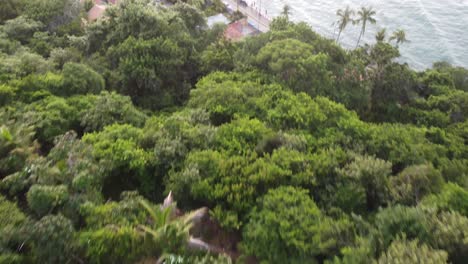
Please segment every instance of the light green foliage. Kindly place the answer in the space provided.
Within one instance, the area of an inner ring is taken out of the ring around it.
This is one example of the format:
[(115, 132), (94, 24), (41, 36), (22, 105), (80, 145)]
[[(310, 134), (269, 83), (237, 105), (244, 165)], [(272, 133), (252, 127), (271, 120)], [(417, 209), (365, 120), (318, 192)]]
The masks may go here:
[(215, 140), (217, 148), (225, 150), (233, 154), (239, 154), (248, 153), (251, 149), (252, 151), (262, 139), (266, 135), (273, 133), (273, 131), (266, 127), (264, 123), (256, 119), (249, 119), (244, 118), (235, 120), (230, 123), (222, 125), (217, 131)]
[(421, 262), (431, 264), (443, 264), (448, 263), (447, 252), (440, 250), (435, 250), (425, 244), (420, 244), (418, 240), (408, 241), (405, 239), (401, 239), (393, 242), (388, 249), (378, 260), (377, 264), (395, 264), (400, 263), (417, 264)]
[(44, 73), (51, 69), (51, 64), (41, 56), (34, 53), (29, 52), (25, 50), (19, 50), (14, 54), (1, 59), (0, 62), (0, 80), (7, 80), (24, 77), (30, 74), (37, 73)]
[(148, 168), (150, 154), (138, 145), (138, 141), (142, 134), (142, 130), (128, 125), (121, 125), (115, 124), (110, 126), (105, 127), (103, 131), (87, 134), (83, 137), (83, 141), (93, 146), (93, 156), (100, 164), (105, 173), (104, 193), (108, 196), (114, 197), (118, 197), (123, 190), (131, 190), (138, 186), (144, 194), (151, 194), (156, 186), (155, 179), (151, 177)]
[(33, 185), (30, 189), (27, 194), (28, 205), (38, 216), (42, 216), (52, 212), (58, 207), (63, 205), (67, 200), (69, 196), (66, 186), (61, 185), (57, 186), (49, 186)]
[(27, 159), (32, 157), (38, 146), (33, 141), (34, 132), (32, 127), (26, 124), (9, 119), (6, 113), (0, 111), (0, 120), (2, 124), (0, 127), (0, 179), (1, 179), (10, 174), (20, 170), (25, 164)]
[(26, 102), (31, 102), (42, 99), (51, 94), (59, 94), (63, 88), (63, 84), (64, 84), (62, 75), (50, 72), (43, 74), (32, 74), (27, 76), (19, 81), (13, 82), (13, 84), (17, 87), (18, 91), (18, 96), (21, 101)]
[(255, 99), (261, 96), (268, 87), (263, 86), (259, 83), (260, 75), (250, 72), (251, 80), (244, 74), (227, 73), (215, 72), (205, 77), (198, 82), (196, 89), (192, 90), (190, 95), (189, 106), (204, 109), (210, 114), (210, 119), (214, 125), (219, 125), (232, 120), (235, 115), (244, 115), (251, 116), (255, 114), (256, 104)]
[(433, 206), (440, 209), (445, 210), (452, 210), (456, 211), (462, 215), (468, 217), (468, 191), (465, 189), (453, 183), (449, 183), (445, 185), (440, 193), (429, 196), (424, 199), (423, 204), (427, 206)]
[(391, 179), (390, 186), (391, 193), (394, 199), (402, 204), (413, 205), (418, 203), (422, 198), (424, 196), (431, 193), (437, 193), (442, 187), (444, 181), (439, 171), (434, 168), (431, 164), (424, 164), (420, 165), (416, 165), (405, 168), (401, 173)]
[(116, 124), (105, 127), (102, 132), (97, 132), (85, 135), (82, 141), (93, 145), (93, 150), (94, 154), (97, 159), (104, 159), (110, 161), (110, 165), (115, 168), (129, 164), (129, 168), (137, 169), (143, 166), (146, 162), (145, 152), (137, 144), (137, 142), (142, 133), (141, 129), (133, 127), (130, 125), (121, 125)]
[(85, 94), (92, 93), (96, 94), (104, 90), (105, 82), (103, 78), (96, 72), (87, 66), (83, 64), (73, 63), (72, 62), (64, 64), (62, 72), (64, 81), (62, 90), (57, 92), (62, 95), (67, 96), (78, 94)]
[(140, 201), (142, 197), (125, 191), (121, 196), (122, 199), (118, 202), (108, 202), (104, 204), (84, 203), (80, 209), (80, 213), (85, 219), (87, 226), (93, 229), (103, 228), (108, 225), (132, 226), (136, 226), (139, 224), (144, 224), (149, 216), (148, 212), (141, 207)]
[(3, 228), (5, 228), (10, 225), (14, 226), (18, 225), (22, 223), (26, 220), (26, 217), (23, 212), (22, 213), (16, 205), (16, 204), (9, 201), (4, 197), (0, 195), (0, 234)]
[(468, 255), (468, 218), (465, 217), (456, 212), (441, 212), (438, 216), (431, 219), (432, 230), (431, 237), (432, 235), (431, 244), (436, 248), (443, 249), (449, 253), (449, 260), (453, 263), (463, 263)]
[(236, 46), (223, 38), (207, 47), (207, 49), (203, 52), (201, 56), (202, 70), (207, 73), (217, 71), (231, 71), (234, 67), (234, 54), (236, 51)]
[(35, 127), (37, 137), (41, 143), (51, 144), (56, 136), (63, 134), (71, 128), (77, 118), (77, 110), (70, 106), (65, 99), (58, 97), (51, 96), (39, 101), (38, 101), (30, 105), (26, 108), (27, 112), (31, 117), (31, 122)]
[(134, 263), (148, 254), (144, 244), (144, 237), (131, 227), (108, 226), (97, 230), (86, 231), (79, 234), (78, 243), (85, 250), (85, 254), (91, 263)]
[(107, 92), (102, 92), (93, 100), (93, 104), (89, 108), (84, 110), (81, 118), (81, 125), (84, 129), (84, 130), (89, 132), (101, 130), (107, 125), (118, 124), (131, 124), (137, 126), (143, 125), (146, 116), (137, 109), (132, 103), (129, 97), (123, 96), (114, 92), (111, 93)]
[[(333, 237), (333, 229), (338, 228), (339, 224), (323, 215), (308, 194), (306, 190), (290, 187), (282, 187), (269, 191), (261, 200), (258, 207), (252, 211), (250, 220), (244, 230), (244, 236), (243, 249), (246, 254), (251, 254), (256, 256), (264, 263), (295, 263), (314, 262), (314, 256), (326, 253), (336, 242)], [(346, 228), (350, 228), (350, 226), (345, 224)]]

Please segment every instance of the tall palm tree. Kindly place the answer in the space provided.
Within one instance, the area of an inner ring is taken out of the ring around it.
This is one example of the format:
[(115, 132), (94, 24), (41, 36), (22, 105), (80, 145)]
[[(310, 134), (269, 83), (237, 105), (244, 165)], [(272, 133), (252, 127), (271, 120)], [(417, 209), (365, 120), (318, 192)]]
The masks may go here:
[(396, 41), (396, 45), (398, 48), (399, 44), (405, 43), (410, 41), (406, 38), (406, 34), (404, 30), (400, 29), (395, 31), (394, 31), (392, 35), (389, 39), (389, 41), (395, 40)]
[(339, 18), (337, 22), (338, 24), (339, 32), (336, 41), (338, 44), (342, 31), (346, 28), (349, 23), (353, 23), (354, 20), (353, 19), (354, 12), (348, 5), (345, 10), (339, 9), (336, 14)]
[(375, 37), (377, 42), (383, 42), (385, 40), (386, 34), (386, 28), (381, 29), (379, 32), (378, 31)]
[(355, 20), (355, 24), (357, 24), (361, 23), (362, 26), (356, 46), (356, 49), (358, 46), (362, 36), (365, 34), (366, 27), (368, 22), (372, 24), (376, 24), (376, 19), (372, 16), (376, 16), (376, 12), (371, 8), (373, 7), (368, 8), (362, 7), (361, 8), (357, 13), (359, 19)]
[(287, 19), (289, 19), (289, 16), (291, 12), (291, 7), (287, 4), (286, 3), (283, 7), (283, 9), (281, 13), (281, 15), (282, 15)]

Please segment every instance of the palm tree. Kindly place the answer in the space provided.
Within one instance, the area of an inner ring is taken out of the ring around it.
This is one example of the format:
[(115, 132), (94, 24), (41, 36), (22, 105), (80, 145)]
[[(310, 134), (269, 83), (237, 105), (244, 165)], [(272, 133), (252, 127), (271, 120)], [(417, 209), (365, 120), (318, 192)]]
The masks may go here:
[(375, 37), (377, 42), (383, 42), (385, 40), (386, 34), (386, 28), (381, 29), (379, 32), (378, 31)]
[(339, 41), (339, 39), (343, 30), (347, 27), (348, 24), (353, 22), (353, 20), (352, 16), (354, 15), (354, 12), (348, 5), (345, 10), (339, 9), (336, 14), (339, 18), (337, 22), (339, 25), (339, 31), (338, 36), (336, 40), (337, 44)]
[(409, 41), (406, 37), (406, 34), (404, 30), (400, 29), (395, 31), (394, 31), (392, 35), (389, 39), (389, 41), (395, 40), (396, 41), (396, 45), (398, 48), (399, 44), (401, 44), (406, 42), (410, 42)]
[(282, 15), (287, 19), (289, 19), (289, 16), (291, 12), (291, 9), (289, 5), (287, 4), (286, 3), (283, 7), (283, 9), (281, 13), (281, 15)]
[(356, 49), (358, 46), (362, 36), (365, 34), (366, 26), (368, 22), (372, 24), (376, 24), (376, 19), (372, 16), (376, 16), (376, 12), (370, 7), (370, 8), (361, 7), (361, 8), (357, 13), (358, 17), (359, 17), (355, 22), (355, 24), (361, 23), (362, 25), (358, 40), (356, 45)]

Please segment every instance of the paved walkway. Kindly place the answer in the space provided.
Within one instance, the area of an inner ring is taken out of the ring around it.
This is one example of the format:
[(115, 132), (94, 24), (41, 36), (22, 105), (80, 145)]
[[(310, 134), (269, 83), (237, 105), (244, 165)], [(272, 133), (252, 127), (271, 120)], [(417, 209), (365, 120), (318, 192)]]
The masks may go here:
[(255, 8), (241, 4), (239, 0), (239, 4), (236, 3), (236, 0), (221, 0), (225, 3), (223, 4), (229, 5), (231, 9), (236, 10), (238, 7), (238, 10), (244, 14), (253, 25), (255, 27), (261, 32), (265, 32), (269, 31), (269, 26), (271, 21), (266, 17), (258, 12)]

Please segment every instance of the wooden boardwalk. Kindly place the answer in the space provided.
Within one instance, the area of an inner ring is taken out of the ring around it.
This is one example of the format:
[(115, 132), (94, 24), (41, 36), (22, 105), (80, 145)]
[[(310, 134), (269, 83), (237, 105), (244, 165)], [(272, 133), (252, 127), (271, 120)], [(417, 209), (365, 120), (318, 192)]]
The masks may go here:
[(223, 2), (233, 10), (237, 10), (237, 9), (247, 17), (249, 22), (256, 28), (261, 32), (265, 32), (269, 31), (270, 25), (271, 20), (256, 9), (254, 7), (250, 6), (246, 6), (242, 4), (239, 0), (222, 0)]

